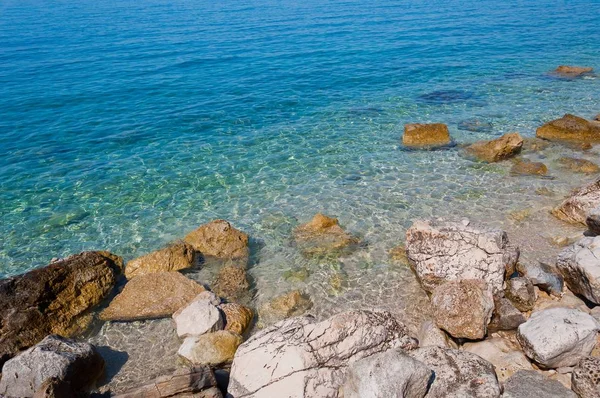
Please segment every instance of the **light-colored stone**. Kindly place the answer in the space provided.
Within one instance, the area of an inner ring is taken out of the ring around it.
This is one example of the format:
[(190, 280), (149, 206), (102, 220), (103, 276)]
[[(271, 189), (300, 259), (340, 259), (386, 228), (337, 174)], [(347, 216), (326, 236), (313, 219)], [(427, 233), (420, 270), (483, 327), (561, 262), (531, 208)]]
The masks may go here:
[(502, 290), (505, 273), (513, 270), (519, 256), (518, 249), (509, 245), (508, 238), (505, 232), (474, 225), (467, 221), (463, 223), (458, 223), (439, 221), (416, 221), (408, 230), (406, 234), (406, 243), (408, 258), (425, 290), (432, 292), (435, 287), (450, 280), (465, 279), (483, 279), (494, 293)]
[(125, 276), (130, 279), (136, 276), (150, 273), (161, 272), (179, 271), (194, 266), (197, 260), (197, 253), (192, 246), (184, 242), (177, 242), (162, 249), (137, 258), (128, 262), (125, 268)]
[(311, 308), (313, 304), (309, 296), (299, 290), (295, 290), (276, 297), (259, 308), (259, 316), (260, 320), (263, 325), (269, 325), (287, 318), (302, 315)]
[(447, 125), (440, 123), (433, 123), (431, 124), (406, 124), (404, 127), (404, 133), (402, 139), (403, 145), (410, 147), (422, 147), (448, 145), (451, 141), (449, 131)]
[(600, 179), (595, 181), (576, 190), (558, 206), (552, 210), (552, 214), (556, 217), (567, 222), (574, 223), (585, 224), (587, 216), (592, 210), (600, 205)]
[(538, 297), (533, 310), (535, 312), (552, 308), (563, 308), (576, 309), (589, 314), (590, 311), (585, 302), (567, 289), (565, 291), (561, 296), (551, 296), (541, 291), (536, 292)]
[(527, 277), (516, 277), (508, 280), (506, 284), (505, 294), (507, 299), (509, 299), (517, 309), (524, 312), (532, 310), (534, 306), (537, 297), (532, 283)]
[(583, 118), (569, 114), (565, 114), (562, 118), (551, 121), (538, 128), (536, 132), (537, 137), (549, 140), (562, 141), (588, 142), (591, 143), (600, 141), (600, 123), (593, 121), (589, 121)]
[(510, 133), (504, 135), (500, 138), (488, 141), (480, 141), (470, 145), (466, 148), (466, 152), (476, 157), (478, 160), (486, 162), (496, 162), (507, 159), (516, 155), (521, 151), (523, 144), (523, 139), (519, 133)]
[(224, 329), (224, 321), (221, 313), (211, 300), (204, 298), (205, 294), (201, 292), (195, 299), (185, 306), (176, 311), (172, 316), (175, 323), (178, 336), (183, 338), (193, 336), (199, 336), (206, 333)]
[(189, 361), (194, 364), (216, 365), (231, 362), (238, 347), (242, 342), (242, 336), (229, 331), (222, 330), (214, 332), (204, 334), (200, 336), (192, 336), (186, 338), (178, 351), (178, 354)]
[(248, 246), (249, 238), (247, 234), (235, 228), (228, 222), (224, 220), (215, 220), (201, 226), (187, 235), (184, 240), (204, 256), (230, 260), (239, 260), (241, 265), (245, 265), (249, 256), (249, 250)]
[(225, 319), (225, 330), (227, 330), (242, 335), (250, 325), (253, 317), (253, 313), (251, 309), (235, 303), (227, 303), (219, 305), (219, 309), (223, 312)]
[(533, 397), (556, 398), (577, 398), (576, 394), (564, 387), (560, 382), (546, 378), (541, 374), (532, 370), (521, 370), (516, 373), (504, 383), (504, 389), (503, 398), (529, 398)]
[(572, 390), (577, 393), (580, 398), (596, 398), (600, 397), (600, 358), (592, 357), (586, 357), (581, 359), (573, 370), (572, 375)]
[(507, 379), (519, 370), (532, 370), (533, 368), (525, 355), (520, 351), (515, 349), (503, 339), (499, 337), (493, 337), (484, 341), (464, 343), (462, 349), (477, 355), (488, 361), (494, 365), (499, 381), (502, 382)]
[(457, 345), (447, 336), (445, 332), (440, 329), (435, 325), (434, 321), (429, 320), (422, 323), (418, 333), (419, 347), (436, 346), (444, 348), (457, 348)]
[(349, 234), (340, 226), (337, 218), (329, 217), (321, 213), (317, 213), (310, 221), (295, 228), (293, 232), (293, 236), (296, 244), (301, 252), (307, 256), (338, 255), (351, 251), (359, 243), (359, 239)]
[(581, 358), (590, 354), (596, 343), (596, 334), (600, 327), (597, 321), (590, 315), (581, 311), (567, 308), (552, 308), (533, 313), (527, 322), (519, 326), (517, 337), (526, 355), (541, 366), (547, 368), (556, 368), (575, 365)]
[(600, 304), (600, 236), (594, 237), (585, 237), (581, 239), (573, 245), (565, 249), (559, 254), (557, 262), (557, 267), (571, 291), (584, 297), (595, 304)]

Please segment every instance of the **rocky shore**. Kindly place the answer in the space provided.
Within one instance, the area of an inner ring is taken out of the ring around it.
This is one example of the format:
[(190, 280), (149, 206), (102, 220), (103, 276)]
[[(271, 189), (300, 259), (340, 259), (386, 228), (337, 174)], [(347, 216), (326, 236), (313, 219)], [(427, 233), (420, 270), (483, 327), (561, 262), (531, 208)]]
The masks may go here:
[[(407, 326), (407, 321), (381, 308), (352, 308), (320, 320), (310, 314), (314, 299), (304, 290), (292, 290), (255, 305), (258, 292), (249, 272), (253, 262), (250, 236), (225, 220), (213, 220), (163, 248), (125, 263), (121, 257), (105, 251), (85, 252), (51, 262), (48, 266), (0, 281), (0, 301), (4, 308), (0, 315), (0, 396), (24, 397), (118, 396), (123, 397), (347, 397), (600, 397), (600, 343), (600, 180), (589, 176), (600, 171), (596, 163), (576, 157), (562, 157), (558, 166), (583, 175), (587, 183), (556, 204), (550, 214), (580, 231), (559, 244), (563, 247), (552, 263), (534, 261), (500, 228), (471, 221), (458, 215), (413, 221), (399, 247), (390, 248), (390, 258), (409, 265), (428, 300), (432, 315), (416, 331)], [(103, 325), (148, 321), (159, 322), (177, 349), (178, 365), (170, 372), (127, 388), (114, 390), (100, 385), (116, 356), (89, 342), (89, 335)], [(551, 170), (546, 164), (519, 157), (524, 150), (534, 152), (547, 145), (565, 145), (577, 151), (587, 151), (600, 141), (600, 121), (567, 115), (538, 127), (535, 140), (524, 138), (518, 133), (510, 133), (496, 139), (458, 146), (463, 155), (479, 163), (511, 162), (511, 173), (516, 176), (546, 176)], [(293, 228), (288, 239), (301, 256), (319, 261), (359, 253), (367, 242), (346, 230), (337, 219), (318, 212), (312, 219)], [(446, 124), (406, 124), (402, 144), (417, 150), (456, 146)], [(562, 66), (552, 73), (570, 79), (592, 74), (592, 69)], [(209, 265), (216, 267), (213, 279), (198, 281), (189, 272)], [(302, 269), (288, 273), (289, 278), (305, 279)], [(343, 279), (329, 280), (333, 290), (342, 287)], [(514, 214), (516, 220), (527, 215)]]

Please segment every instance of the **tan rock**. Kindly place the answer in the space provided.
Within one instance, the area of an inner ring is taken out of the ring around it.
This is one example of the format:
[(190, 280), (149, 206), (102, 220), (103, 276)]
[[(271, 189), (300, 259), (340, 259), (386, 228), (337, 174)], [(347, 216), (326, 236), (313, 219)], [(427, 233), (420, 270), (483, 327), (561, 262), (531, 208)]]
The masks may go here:
[(522, 146), (523, 151), (527, 151), (536, 152), (544, 150), (553, 144), (551, 142), (535, 137), (529, 137), (523, 139), (523, 148)]
[(595, 121), (590, 121), (570, 114), (566, 114), (562, 118), (551, 121), (538, 128), (536, 132), (537, 137), (549, 140), (585, 142), (591, 143), (596, 142), (600, 142), (600, 123)]
[(142, 275), (150, 273), (176, 271), (192, 267), (195, 263), (196, 259), (196, 252), (191, 245), (184, 242), (177, 242), (162, 249), (137, 258), (128, 262), (125, 269), (125, 276), (130, 279), (138, 275)]
[(339, 254), (346, 250), (350, 249), (359, 242), (359, 239), (345, 232), (343, 228), (339, 225), (338, 219), (329, 217), (321, 213), (317, 213), (310, 222), (297, 226), (293, 232), (294, 239), (300, 250), (304, 255), (311, 256), (316, 256), (330, 254)]
[(249, 254), (248, 244), (249, 240), (248, 235), (243, 232), (236, 229), (228, 222), (224, 220), (214, 220), (189, 233), (183, 240), (188, 243), (196, 250), (202, 253), (203, 256), (214, 257), (220, 259), (231, 259), (247, 261)]
[(568, 157), (561, 157), (558, 161), (561, 166), (566, 169), (576, 172), (584, 173), (588, 174), (600, 172), (598, 165), (588, 160), (576, 158)]
[(499, 381), (503, 382), (519, 370), (533, 370), (533, 367), (527, 358), (520, 350), (516, 349), (509, 343), (499, 337), (494, 337), (480, 342), (465, 343), (462, 348), (467, 351), (477, 355), (486, 360), (494, 365)]
[(577, 66), (559, 65), (554, 71), (554, 73), (567, 77), (577, 77), (589, 73), (593, 71), (593, 67), (581, 67)]
[(212, 287), (213, 290), (218, 296), (226, 298), (232, 301), (237, 301), (244, 297), (249, 295), (249, 285), (245, 268), (235, 265), (227, 265), (222, 267), (218, 274), (215, 282)]
[(217, 365), (230, 362), (233, 360), (236, 350), (243, 340), (241, 336), (230, 331), (221, 330), (216, 332), (204, 334), (200, 336), (188, 337), (185, 339), (178, 352), (179, 355), (185, 358), (194, 364)]
[(225, 319), (225, 330), (227, 330), (242, 335), (246, 330), (250, 324), (253, 318), (253, 313), (251, 309), (247, 307), (234, 303), (227, 303), (219, 305), (219, 309), (224, 313)]
[(513, 164), (510, 171), (512, 174), (523, 175), (545, 175), (548, 173), (548, 169), (546, 165), (540, 162), (520, 161)]
[(312, 307), (312, 302), (309, 296), (303, 293), (299, 290), (294, 290), (286, 294), (277, 297), (263, 305), (259, 310), (259, 315), (260, 319), (263, 324), (271, 324), (290, 317), (302, 315), (305, 312)]
[(406, 124), (404, 127), (404, 134), (402, 138), (403, 144), (410, 147), (421, 147), (432, 146), (447, 145), (451, 141), (447, 125), (440, 123), (434, 123), (432, 124)]
[(523, 145), (523, 139), (519, 133), (508, 133), (497, 139), (488, 141), (482, 141), (476, 142), (466, 148), (466, 152), (476, 157), (478, 160), (486, 162), (496, 162), (507, 159), (519, 153)]
[(177, 272), (163, 272), (137, 276), (128, 282), (121, 293), (116, 296), (105, 310), (101, 312), (100, 318), (104, 320), (113, 320), (126, 321), (161, 318), (171, 316), (175, 311), (188, 304), (200, 293), (206, 290), (203, 286)]
[(576, 190), (558, 206), (552, 210), (552, 214), (556, 217), (567, 222), (585, 224), (588, 213), (600, 205), (600, 179), (595, 181)]

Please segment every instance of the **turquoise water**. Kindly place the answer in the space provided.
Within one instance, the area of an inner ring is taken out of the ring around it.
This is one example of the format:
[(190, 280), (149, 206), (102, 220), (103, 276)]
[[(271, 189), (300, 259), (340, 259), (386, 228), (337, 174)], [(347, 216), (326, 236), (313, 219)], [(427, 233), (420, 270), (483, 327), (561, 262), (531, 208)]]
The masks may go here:
[[(560, 64), (600, 66), (600, 1), (370, 1), (280, 1), (268, 0), (228, 2), (143, 0), (56, 1), (2, 0), (0, 8), (0, 275), (15, 274), (47, 263), (50, 259), (89, 249), (108, 249), (129, 259), (158, 248), (208, 220), (224, 217), (252, 235), (260, 274), (260, 263), (277, 262), (265, 270), (292, 269), (302, 261), (289, 245), (289, 230), (319, 210), (339, 217), (343, 225), (376, 247), (400, 242), (405, 228), (417, 217), (460, 213), (473, 217), (486, 212), (505, 212), (524, 206), (534, 198), (531, 187), (546, 186), (548, 180), (508, 178), (506, 165), (483, 167), (463, 158), (458, 147), (447, 151), (409, 152), (399, 145), (404, 122), (446, 122), (457, 143), (518, 131), (532, 137), (537, 126), (569, 111), (589, 118), (600, 111), (600, 79), (559, 80), (546, 73)], [(476, 133), (457, 129), (458, 122), (475, 117), (492, 124), (491, 131)], [(573, 178), (558, 175), (555, 184), (565, 191)]]

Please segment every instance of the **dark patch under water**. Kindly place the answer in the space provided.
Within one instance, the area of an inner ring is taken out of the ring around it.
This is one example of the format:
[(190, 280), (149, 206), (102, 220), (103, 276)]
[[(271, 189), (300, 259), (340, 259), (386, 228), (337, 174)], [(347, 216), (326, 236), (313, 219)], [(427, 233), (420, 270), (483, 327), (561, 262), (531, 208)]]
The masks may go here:
[(467, 119), (459, 122), (457, 126), (459, 130), (463, 130), (475, 132), (491, 132), (493, 129), (493, 124), (490, 122), (475, 118)]

